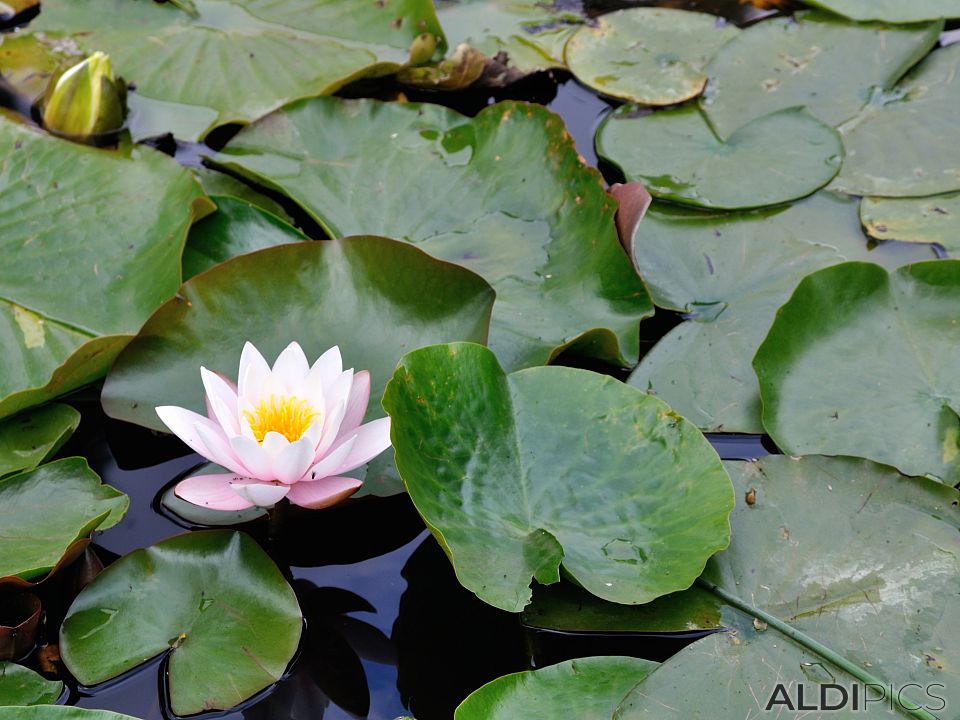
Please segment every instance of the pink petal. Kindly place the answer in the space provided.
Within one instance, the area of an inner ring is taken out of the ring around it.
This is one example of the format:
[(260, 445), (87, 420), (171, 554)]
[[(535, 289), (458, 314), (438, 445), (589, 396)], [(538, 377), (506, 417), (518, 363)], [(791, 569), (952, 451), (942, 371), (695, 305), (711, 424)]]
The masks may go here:
[(288, 485), (298, 482), (306, 474), (314, 460), (314, 447), (309, 440), (302, 439), (289, 444), (278, 455), (273, 458), (273, 471), (274, 479)]
[(221, 376), (201, 366), (201, 376), (207, 397), (208, 413), (212, 411), (211, 419), (216, 421), (229, 435), (238, 435), (240, 429), (237, 414), (238, 401), (236, 391), (226, 383)]
[(356, 440), (356, 436), (352, 436), (335, 448), (316, 464), (311, 469), (303, 481), (317, 481), (339, 472), (350, 452)]
[(369, 371), (360, 371), (355, 374), (343, 418), (338, 431), (337, 438), (340, 439), (351, 433), (360, 425), (367, 410), (371, 388), (371, 380)]
[(174, 406), (162, 406), (155, 409), (156, 413), (171, 432), (196, 452), (215, 462), (208, 447), (204, 444), (196, 430), (197, 425), (215, 425), (210, 419), (186, 409)]
[(287, 497), (291, 503), (310, 509), (318, 509), (331, 506), (345, 499), (356, 492), (361, 487), (362, 482), (354, 478), (344, 477), (329, 477), (320, 481), (314, 482), (301, 482), (291, 486)]
[(235, 483), (231, 485), (232, 491), (241, 498), (258, 507), (270, 508), (288, 494), (289, 486), (261, 483)]
[(239, 459), (248, 470), (251, 476), (260, 480), (273, 480), (273, 467), (272, 458), (267, 454), (256, 440), (251, 437), (237, 436), (229, 439), (231, 447)]
[(244, 346), (241, 356), (238, 375), (238, 395), (255, 404), (259, 399), (259, 395), (265, 380), (270, 374), (270, 368), (266, 361), (256, 348), (248, 341)]
[(318, 460), (325, 456), (333, 445), (338, 435), (339, 431), (346, 408), (346, 403), (341, 403), (331, 414), (324, 419), (324, 422), (321, 440), (317, 446), (315, 458)]
[(291, 342), (279, 355), (272, 368), (272, 373), (285, 387), (287, 394), (295, 394), (305, 380), (310, 370), (307, 359), (299, 343)]
[(186, 479), (177, 484), (174, 491), (177, 496), (184, 500), (193, 504), (218, 510), (231, 511), (242, 510), (253, 506), (253, 504), (239, 496), (232, 487), (254, 482), (253, 480), (230, 474), (211, 474), (194, 476)]
[(351, 451), (338, 472), (347, 472), (368, 462), (385, 450), (390, 447), (390, 418), (386, 417), (371, 422), (361, 426), (356, 430), (357, 436)]

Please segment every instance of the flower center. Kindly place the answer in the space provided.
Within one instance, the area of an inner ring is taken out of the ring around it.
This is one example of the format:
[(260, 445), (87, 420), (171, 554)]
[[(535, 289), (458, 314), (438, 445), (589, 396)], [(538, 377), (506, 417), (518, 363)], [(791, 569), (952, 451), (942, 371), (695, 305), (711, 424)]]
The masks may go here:
[(290, 442), (294, 442), (302, 437), (315, 419), (321, 415), (306, 400), (293, 396), (280, 395), (279, 397), (272, 395), (267, 399), (262, 399), (256, 406), (253, 412), (245, 411), (245, 416), (258, 443), (262, 443), (267, 433), (276, 432), (282, 435)]

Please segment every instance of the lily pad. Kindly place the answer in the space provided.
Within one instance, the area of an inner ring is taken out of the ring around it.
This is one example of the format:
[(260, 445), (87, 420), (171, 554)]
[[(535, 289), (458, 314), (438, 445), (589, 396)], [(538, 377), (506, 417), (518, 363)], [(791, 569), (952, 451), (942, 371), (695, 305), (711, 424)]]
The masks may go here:
[(182, 140), (195, 141), (220, 124), (250, 122), (296, 99), (335, 92), (355, 78), (392, 74), (407, 64), (415, 40), (424, 33), (438, 39), (442, 49), (443, 37), (430, 0), (402, 0), (380, 3), (360, 0), (320, 3), (310, 0), (296, 0), (279, 3), (268, 0), (193, 0), (194, 13), (169, 2), (161, 4), (148, 0), (45, 0), (41, 16), (30, 27), (35, 30), (70, 32), (85, 51), (101, 50), (111, 55), (117, 73), (136, 84), (137, 92), (130, 97), (135, 137), (170, 132)]
[(928, 196), (960, 190), (960, 143), (952, 142), (956, 135), (955, 121), (960, 109), (960, 43), (935, 50), (891, 92), (877, 97), (858, 115), (840, 128), (847, 154), (840, 173), (831, 185), (831, 189), (849, 194), (894, 197)]
[(873, 264), (847, 263), (819, 271), (805, 278), (778, 314), (753, 362), (761, 390), (764, 426), (781, 449), (793, 455), (816, 453), (864, 457), (891, 465), (910, 475), (927, 475), (955, 485), (960, 479), (960, 382), (953, 361), (960, 338), (956, 309), (960, 300), (960, 260), (943, 260), (910, 264), (891, 274)]
[[(249, 340), (268, 357), (274, 358), (295, 338), (312, 359), (336, 344), (341, 348), (345, 367), (370, 370), (372, 385), (367, 421), (383, 415), (378, 400), (400, 357), (408, 350), (433, 343), (459, 339), (483, 342), (486, 337), (494, 293), (483, 280), (467, 270), (435, 260), (408, 244), (383, 238), (357, 237), (329, 242), (294, 243), (244, 255), (220, 265), (184, 284), (177, 298), (167, 303), (147, 322), (142, 331), (118, 359), (105, 384), (101, 400), (108, 415), (161, 431), (166, 429), (153, 409), (160, 405), (174, 405), (205, 413), (201, 366), (235, 379), (242, 347)], [(362, 477), (384, 494), (401, 490), (391, 453), (384, 453), (371, 463)]]
[(801, 106), (824, 123), (835, 126), (855, 116), (878, 88), (889, 89), (934, 46), (943, 27), (942, 23), (903, 27), (854, 23), (825, 13), (804, 12), (792, 17), (777, 17), (751, 26), (715, 54), (706, 69), (710, 81), (700, 105), (720, 137), (727, 137), (752, 120), (776, 111)]
[(205, 218), (191, 227), (183, 255), (183, 277), (188, 279), (218, 264), (236, 256), (283, 244), (306, 241), (307, 237), (275, 215), (266, 212), (248, 201), (231, 197), (214, 196), (211, 198), (217, 206), (217, 212)]
[(478, 50), (491, 59), (501, 53), (506, 53), (504, 64), (522, 75), (555, 68), (564, 68), (563, 49), (569, 37), (585, 20), (581, 14), (568, 10), (572, 3), (552, 3), (534, 0), (437, 0), (437, 17), (445, 32), (450, 48), (465, 43)]
[(869, 235), (879, 240), (893, 239), (907, 242), (926, 243), (935, 243), (952, 252), (960, 252), (960, 192), (923, 198), (884, 198), (864, 197), (860, 206), (860, 216), (864, 228)]
[(52, 570), (75, 541), (89, 535), (93, 530), (110, 528), (121, 520), (128, 506), (127, 496), (108, 485), (104, 485), (83, 458), (67, 458), (0, 480), (0, 525), (3, 529), (3, 537), (0, 541), (0, 578), (37, 579)]
[[(929, 687), (951, 707), (960, 701), (956, 682), (960, 657), (951, 639), (959, 616), (960, 566), (956, 538), (960, 517), (957, 491), (923, 478), (906, 478), (887, 466), (849, 458), (771, 456), (753, 463), (727, 462), (739, 498), (752, 488), (755, 503), (739, 502), (731, 520), (733, 534), (730, 547), (709, 562), (704, 577), (740, 605), (723, 607), (724, 621), (736, 632), (717, 634), (693, 644), (664, 663), (632, 692), (615, 717), (619, 719), (705, 717), (734, 720), (762, 713), (778, 682), (785, 684), (796, 703), (796, 683), (805, 683), (808, 700), (819, 696), (819, 684), (838, 683), (849, 689), (854, 680), (822, 655), (794, 643), (774, 627), (741, 612), (750, 605), (779, 619), (852, 664), (903, 691), (903, 696), (939, 715), (943, 701), (924, 696), (922, 688)], [(869, 708), (885, 716), (884, 704), (873, 702)]]
[(593, 25), (583, 25), (567, 42), (564, 55), (568, 67), (579, 81), (608, 96), (649, 105), (671, 105), (700, 95), (707, 81), (704, 67), (714, 53), (740, 32), (736, 26), (725, 23), (714, 15), (669, 8), (630, 8), (600, 16)]
[(852, 19), (860, 21), (878, 20), (893, 23), (912, 23), (947, 18), (960, 18), (960, 8), (955, 0), (874, 0), (804, 0), (807, 4), (817, 6)]
[(5, 348), (0, 364), (0, 418), (78, 388), (104, 375), (118, 352), (160, 304), (175, 294), (180, 282), (180, 254), (192, 219), (210, 206), (197, 182), (172, 159), (146, 147), (134, 147), (126, 154), (78, 145), (0, 118), (0, 142), (5, 160), (5, 171), (0, 178), (0, 223), (4, 228), (0, 249), (8, 260), (0, 269), (0, 343)]
[(51, 34), (41, 33), (34, 34), (6, 33), (0, 36), (0, 74), (14, 90), (21, 94), (28, 103), (34, 103), (42, 98), (52, 77), (84, 59), (84, 55), (74, 40), (56, 33)]
[(275, 200), (259, 192), (245, 183), (227, 174), (204, 167), (195, 167), (191, 169), (205, 191), (210, 196), (229, 197), (244, 201), (288, 222), (291, 221), (283, 207)]
[(31, 707), (0, 707), (0, 720), (139, 720), (130, 716), (109, 711), (85, 709), (76, 707), (53, 705), (40, 705)]
[(581, 658), (534, 670), (507, 675), (496, 679), (473, 692), (456, 709), (453, 720), (554, 720), (561, 717), (574, 717), (580, 720), (609, 720), (613, 712), (631, 689), (657, 667), (658, 663), (636, 658), (611, 656)]
[(706, 214), (679, 210), (655, 204), (631, 236), (633, 258), (657, 306), (682, 313), (685, 321), (666, 334), (643, 358), (628, 380), (630, 384), (659, 396), (704, 431), (762, 433), (759, 390), (750, 362), (774, 319), (776, 308), (786, 301), (800, 280), (812, 271), (853, 258), (885, 264), (934, 258), (932, 251), (924, 246), (892, 247), (886, 244), (869, 251), (858, 220), (856, 201), (821, 193), (788, 208), (730, 214)]
[(531, 577), (543, 585), (559, 582), (561, 569), (594, 595), (621, 603), (639, 604), (690, 586), (710, 556), (727, 545), (730, 536), (727, 516), (733, 504), (730, 484), (714, 450), (697, 430), (658, 399), (605, 376), (563, 367), (532, 368), (506, 376), (491, 351), (477, 345), (459, 343), (424, 348), (405, 355), (387, 389), (382, 403), (392, 419), (392, 438), (401, 475), (415, 505), (451, 559), (460, 582), (488, 604), (516, 613), (529, 604)]
[(489, 342), (508, 369), (544, 364), (574, 343), (610, 363), (625, 365), (638, 356), (638, 320), (652, 311), (647, 294), (619, 244), (613, 218), (617, 203), (604, 192), (598, 173), (583, 165), (561, 119), (541, 106), (506, 101), (486, 108), (472, 119), (440, 106), (322, 98), (293, 105), (242, 131), (215, 160), (261, 184), (281, 190), (305, 208), (332, 237), (365, 233), (382, 234), (407, 240), (436, 257), (465, 266), (483, 276), (497, 292)]
[(70, 406), (59, 404), (50, 404), (18, 415), (0, 423), (0, 477), (13, 473), (33, 469), (56, 453), (77, 428), (80, 421), (80, 413)]
[(838, 171), (843, 155), (843, 146), (837, 132), (802, 109), (793, 108), (758, 118), (740, 128), (724, 141), (715, 135), (702, 113), (694, 106), (643, 114), (625, 106), (607, 116), (597, 131), (597, 154), (621, 168), (627, 179), (643, 182), (652, 196), (694, 206), (723, 209), (742, 209), (778, 204), (809, 195), (829, 182)]
[(177, 716), (232, 707), (279, 680), (296, 651), (302, 630), (302, 618), (295, 594), (273, 562), (253, 540), (241, 533), (217, 530), (196, 532), (171, 538), (149, 548), (136, 550), (110, 566), (83, 590), (68, 611), (60, 632), (60, 650), (66, 667), (84, 685), (97, 684), (117, 676), (158, 655), (165, 654), (170, 707)]
[(23, 706), (42, 705), (55, 703), (63, 692), (64, 685), (62, 681), (52, 681), (46, 679), (34, 671), (20, 665), (8, 662), (0, 662), (0, 707), (7, 706)]

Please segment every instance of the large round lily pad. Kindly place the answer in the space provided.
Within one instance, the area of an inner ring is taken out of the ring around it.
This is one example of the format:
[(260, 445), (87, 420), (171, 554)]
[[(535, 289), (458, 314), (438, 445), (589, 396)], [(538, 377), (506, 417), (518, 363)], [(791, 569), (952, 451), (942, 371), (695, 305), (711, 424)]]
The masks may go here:
[(817, 453), (865, 457), (894, 466), (911, 475), (929, 475), (952, 485), (960, 480), (960, 376), (953, 361), (960, 339), (957, 309), (960, 304), (960, 259), (913, 263), (891, 274), (876, 266), (862, 263), (846, 263), (819, 271), (805, 278), (781, 310), (753, 361), (761, 390), (764, 426), (781, 449), (795, 455)]
[(532, 368), (506, 376), (491, 351), (477, 345), (459, 343), (421, 349), (404, 356), (382, 400), (392, 420), (392, 438), (401, 475), (413, 502), (450, 557), (461, 583), (491, 605), (516, 613), (529, 603), (531, 578), (544, 585), (558, 582), (561, 568), (594, 595), (626, 604), (639, 604), (690, 586), (711, 555), (726, 546), (730, 536), (727, 516), (733, 504), (731, 486), (713, 448), (695, 428), (658, 399), (598, 374), (562, 367)]
[(3, 530), (0, 540), (0, 578), (37, 579), (52, 570), (75, 541), (89, 535), (94, 529), (107, 529), (121, 520), (128, 506), (128, 496), (103, 483), (82, 458), (67, 458), (0, 480), (0, 526)]
[[(902, 696), (944, 718), (940, 710), (960, 703), (957, 680), (960, 656), (952, 639), (960, 614), (960, 560), (956, 537), (960, 523), (959, 494), (953, 489), (923, 478), (906, 478), (890, 468), (867, 461), (843, 458), (772, 456), (753, 463), (727, 462), (739, 499), (753, 489), (754, 504), (739, 501), (731, 520), (733, 534), (730, 547), (709, 562), (704, 578), (739, 600), (773, 615), (882, 681), (903, 690)], [(807, 699), (818, 698), (820, 683), (840, 683), (849, 691), (853, 679), (823, 657), (790, 641), (772, 625), (750, 623), (752, 619), (728, 604), (723, 611), (725, 623), (737, 632), (717, 635), (697, 642), (666, 662), (636, 688), (615, 718), (709, 718), (736, 720), (755, 715), (761, 717), (778, 681), (787, 686), (796, 705), (797, 682), (805, 683)], [(882, 702), (869, 705), (886, 717)], [(923, 688), (930, 688), (941, 700), (926, 696)]]
[(333, 237), (367, 232), (405, 239), (438, 258), (462, 265), (482, 275), (497, 292), (489, 343), (505, 366), (512, 369), (545, 363), (572, 343), (611, 363), (625, 364), (638, 356), (637, 321), (651, 311), (649, 297), (620, 246), (613, 220), (615, 203), (604, 191), (597, 173), (583, 165), (561, 119), (541, 106), (512, 102), (493, 104), (471, 119), (441, 106), (321, 98), (293, 105), (242, 131), (215, 160), (233, 170), (286, 193), (314, 216)]
[(68, 706), (50, 705), (40, 705), (31, 707), (0, 707), (0, 720), (139, 720), (130, 716), (103, 710), (94, 710)]
[(62, 446), (78, 427), (81, 414), (70, 406), (54, 403), (19, 414), (0, 423), (0, 477), (16, 472), (33, 469), (50, 457)]
[(44, 0), (42, 13), (30, 29), (71, 33), (79, 45), (87, 51), (101, 50), (111, 55), (116, 72), (136, 84), (136, 93), (131, 96), (134, 135), (145, 136), (173, 132), (179, 139), (195, 141), (220, 124), (252, 121), (295, 99), (332, 93), (358, 77), (393, 73), (407, 64), (415, 38), (425, 33), (444, 40), (430, 0), (396, 0), (382, 3), (353, 0), (319, 3), (312, 0), (192, 0), (193, 13), (173, 2), (157, 3), (152, 0)]
[(720, 136), (726, 138), (753, 119), (787, 108), (801, 106), (824, 123), (835, 126), (852, 117), (868, 102), (877, 88), (888, 89), (936, 44), (942, 23), (903, 27), (854, 23), (825, 13), (805, 12), (792, 17), (779, 17), (752, 25), (717, 52), (705, 70), (711, 80), (701, 101), (701, 107)]
[(114, 563), (81, 592), (67, 613), (60, 633), (60, 650), (66, 666), (81, 683), (89, 686), (113, 678), (160, 654), (166, 654), (171, 710), (179, 716), (232, 707), (279, 680), (296, 651), (303, 626), (297, 599), (275, 564), (252, 539), (241, 533), (225, 531), (201, 531), (175, 537), (146, 549), (137, 550)]
[(148, 148), (136, 147), (126, 153), (92, 148), (61, 140), (0, 117), (0, 141), (5, 165), (0, 180), (0, 250), (8, 260), (0, 268), (0, 344), (4, 349), (0, 365), (0, 418), (82, 386), (102, 376), (120, 349), (159, 305), (174, 294), (180, 283), (180, 255), (190, 222), (210, 205), (192, 175), (167, 156)]
[[(292, 340), (297, 340), (311, 359), (338, 344), (346, 367), (370, 370), (372, 385), (367, 421), (383, 415), (378, 400), (401, 355), (416, 347), (452, 340), (485, 341), (494, 293), (483, 280), (467, 270), (436, 260), (405, 243), (374, 237), (358, 237), (329, 242), (303, 242), (271, 248), (234, 258), (183, 284), (178, 297), (160, 308), (117, 361), (104, 386), (102, 401), (108, 415), (158, 430), (166, 430), (153, 409), (160, 405), (174, 405), (205, 413), (201, 366), (236, 380), (241, 350), (249, 340), (272, 361)], [(395, 492), (401, 487), (389, 452), (372, 461), (364, 477), (373, 485), (382, 485), (382, 492)]]
[(835, 130), (817, 120), (803, 109), (789, 109), (758, 118), (740, 128), (724, 141), (716, 136), (701, 112), (695, 106), (644, 114), (625, 106), (610, 114), (598, 129), (596, 140), (598, 154), (622, 169), (627, 179), (641, 181), (653, 196), (695, 206), (723, 209), (743, 209), (778, 204), (809, 195), (826, 184), (836, 175), (843, 157), (843, 146)]
[(606, 95), (648, 105), (670, 105), (695, 97), (701, 93), (707, 81), (704, 67), (715, 52), (739, 33), (736, 26), (722, 22), (715, 15), (668, 8), (630, 8), (601, 16), (592, 24), (581, 27), (567, 42), (564, 55), (568, 67), (579, 81)]
[(0, 707), (7, 706), (26, 706), (50, 704), (55, 703), (63, 692), (64, 685), (62, 681), (52, 681), (47, 679), (30, 669), (10, 662), (0, 662)]
[(887, 265), (934, 258), (929, 247), (884, 244), (869, 251), (858, 220), (856, 201), (821, 193), (785, 209), (714, 215), (677, 210), (657, 203), (630, 237), (634, 260), (657, 306), (682, 313), (685, 321), (667, 333), (643, 358), (628, 383), (658, 395), (704, 431), (762, 433), (759, 391), (750, 362), (774, 319), (776, 308), (786, 301), (800, 280), (812, 271), (850, 259), (862, 259)]
[(960, 5), (954, 0), (804, 0), (807, 4), (817, 6), (858, 21), (878, 20), (893, 23), (912, 23), (947, 18), (960, 18)]
[(960, 112), (960, 43), (935, 50), (892, 91), (875, 99), (858, 115), (840, 128), (847, 154), (841, 171), (830, 187), (835, 190), (851, 194), (896, 197), (926, 196), (960, 190), (960, 143), (955, 142), (956, 134), (955, 120)]
[(907, 242), (936, 243), (951, 252), (960, 251), (960, 192), (922, 198), (888, 198), (864, 197), (860, 205), (860, 216), (864, 228), (869, 235), (879, 240), (893, 239)]
[[(533, 0), (437, 0), (437, 16), (445, 32), (450, 48), (465, 43), (478, 50), (491, 59), (500, 54), (507, 73), (513, 70), (520, 76), (534, 72), (564, 67), (563, 48), (570, 35), (584, 22), (583, 16), (565, 7)], [(518, 79), (507, 75), (509, 80)]]
[(580, 658), (530, 671), (511, 674), (496, 679), (473, 692), (456, 709), (453, 720), (555, 720), (562, 717), (572, 717), (578, 720), (608, 720), (628, 692), (659, 665), (654, 662), (637, 658), (609, 656)]
[(217, 211), (194, 225), (190, 231), (183, 255), (183, 277), (188, 279), (218, 264), (234, 257), (277, 245), (300, 242), (308, 240), (303, 234), (275, 215), (265, 211), (245, 200), (227, 196), (211, 196), (217, 207)]

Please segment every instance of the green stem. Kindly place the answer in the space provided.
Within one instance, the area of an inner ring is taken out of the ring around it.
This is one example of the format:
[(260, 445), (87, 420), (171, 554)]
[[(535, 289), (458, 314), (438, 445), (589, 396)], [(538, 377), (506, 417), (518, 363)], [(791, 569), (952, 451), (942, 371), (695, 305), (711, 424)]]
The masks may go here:
[(734, 607), (757, 618), (812, 652), (818, 655), (860, 681), (866, 685), (878, 687), (883, 699), (891, 699), (900, 710), (918, 720), (938, 720), (938, 718), (923, 708), (911, 708), (904, 705), (897, 695), (891, 696), (885, 684), (878, 678), (806, 634), (794, 628), (775, 616), (751, 605), (734, 595), (701, 577), (697, 579), (697, 584), (716, 595)]

